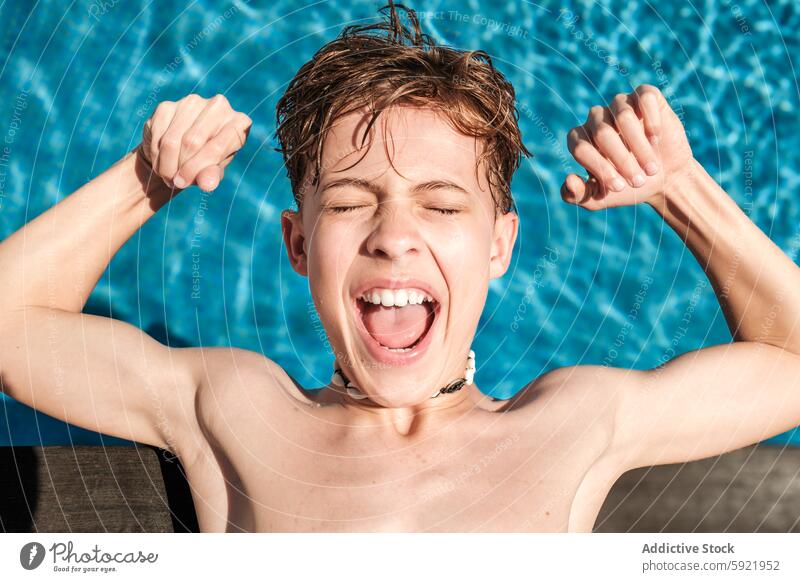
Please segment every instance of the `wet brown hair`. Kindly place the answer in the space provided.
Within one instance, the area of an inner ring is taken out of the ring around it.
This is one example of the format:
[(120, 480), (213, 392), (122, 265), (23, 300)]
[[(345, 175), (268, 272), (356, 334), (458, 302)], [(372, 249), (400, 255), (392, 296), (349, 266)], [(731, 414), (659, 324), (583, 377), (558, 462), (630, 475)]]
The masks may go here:
[[(361, 141), (362, 147), (381, 111), (396, 105), (416, 105), (432, 108), (443, 114), (455, 129), (465, 135), (477, 138), (483, 145), (477, 163), (485, 162), (496, 209), (504, 213), (514, 209), (510, 189), (511, 178), (525, 156), (531, 155), (522, 142), (519, 130), (514, 88), (494, 66), (488, 54), (481, 50), (465, 51), (439, 45), (427, 34), (422, 33), (417, 15), (413, 10), (389, 0), (389, 4), (379, 10), (386, 19), (378, 24), (346, 26), (336, 39), (323, 46), (298, 72), (277, 105), (277, 135), (288, 174), (299, 209), (309, 186), (316, 188), (321, 172), (322, 146), (327, 133), (334, 121), (343, 116), (366, 107), (371, 116)], [(404, 11), (410, 27), (403, 24), (397, 9)]]

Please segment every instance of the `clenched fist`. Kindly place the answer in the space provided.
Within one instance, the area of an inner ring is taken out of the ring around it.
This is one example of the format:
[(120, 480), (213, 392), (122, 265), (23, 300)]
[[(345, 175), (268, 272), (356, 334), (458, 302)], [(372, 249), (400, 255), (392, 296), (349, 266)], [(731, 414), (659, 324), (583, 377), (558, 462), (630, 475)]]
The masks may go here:
[(162, 179), (166, 185), (172, 188), (182, 189), (194, 184), (206, 191), (214, 190), (219, 184), (224, 174), (224, 169), (245, 143), (253, 121), (245, 114), (234, 110), (222, 94), (206, 99), (192, 93), (176, 102), (164, 101), (159, 104), (150, 119), (145, 123), (142, 142), (139, 147), (140, 153), (156, 175)]
[(571, 130), (567, 136), (569, 149), (575, 158), (590, 174), (586, 181), (575, 174), (568, 175), (561, 189), (562, 198), (569, 203), (579, 205), (589, 210), (594, 210), (654, 201), (680, 173), (690, 171), (693, 156), (682, 123), (657, 87), (642, 85), (629, 94), (617, 94), (607, 107), (595, 106), (590, 109), (586, 123)]

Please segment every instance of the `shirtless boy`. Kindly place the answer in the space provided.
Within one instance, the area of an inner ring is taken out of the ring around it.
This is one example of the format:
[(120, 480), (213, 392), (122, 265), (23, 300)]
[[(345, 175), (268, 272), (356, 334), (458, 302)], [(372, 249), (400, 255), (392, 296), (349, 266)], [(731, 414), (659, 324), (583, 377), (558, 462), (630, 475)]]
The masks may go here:
[(491, 280), (505, 275), (519, 226), (510, 197), (510, 179), (525, 153), (515, 119), (513, 89), (484, 55), (435, 46), (420, 31), (414, 14), (389, 6), (387, 22), (367, 30), (353, 29), (323, 48), (295, 77), (278, 107), (279, 136), (298, 209), (281, 215), (284, 238), (292, 268), (307, 280), (342, 374), (322, 390), (304, 390), (267, 356), (237, 348), (168, 348), (127, 323), (80, 312), (115, 252), (173, 196), (191, 185), (212, 191), (246, 138), (252, 121), (221, 96), (162, 102), (146, 125), (141, 147), (0, 243), (0, 381), (9, 396), (69, 423), (173, 451), (187, 470), (201, 531), (590, 531), (607, 492), (622, 473), (637, 467), (696, 460), (740, 448), (800, 425), (800, 269), (758, 229), (694, 159), (681, 123), (657, 88), (641, 86), (589, 111), (586, 123), (568, 132), (570, 151), (591, 177), (566, 176), (562, 199), (590, 210), (634, 204), (650, 205), (684, 239), (716, 290), (735, 342), (687, 352), (654, 369), (642, 371), (583, 365), (558, 368), (534, 379), (509, 400), (496, 401), (482, 394), (468, 367), (470, 348)]

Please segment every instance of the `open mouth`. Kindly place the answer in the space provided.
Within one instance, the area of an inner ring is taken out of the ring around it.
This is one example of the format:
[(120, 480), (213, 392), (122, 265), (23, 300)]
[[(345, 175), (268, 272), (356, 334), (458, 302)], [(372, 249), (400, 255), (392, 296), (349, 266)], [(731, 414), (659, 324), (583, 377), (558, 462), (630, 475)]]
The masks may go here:
[(373, 287), (359, 294), (355, 299), (355, 307), (360, 329), (377, 359), (395, 361), (404, 360), (418, 354), (427, 346), (439, 309), (439, 303), (431, 294), (422, 289), (414, 287), (398, 288), (387, 288)]

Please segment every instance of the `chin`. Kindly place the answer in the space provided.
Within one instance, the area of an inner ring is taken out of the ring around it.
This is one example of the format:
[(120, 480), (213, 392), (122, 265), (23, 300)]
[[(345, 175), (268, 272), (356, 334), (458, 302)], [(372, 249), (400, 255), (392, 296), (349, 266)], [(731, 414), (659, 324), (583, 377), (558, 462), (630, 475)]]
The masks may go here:
[(416, 383), (412, 386), (405, 386), (396, 384), (392, 384), (387, 382), (384, 386), (394, 385), (394, 388), (388, 390), (386, 387), (378, 388), (371, 392), (367, 390), (362, 390), (368, 394), (371, 400), (376, 403), (389, 408), (399, 408), (410, 407), (422, 404), (428, 401), (435, 390), (434, 388), (429, 391), (420, 391), (420, 385)]
[[(346, 352), (354, 356), (346, 355), (342, 358), (337, 358), (337, 362), (344, 371), (347, 379), (351, 382), (373, 402), (383, 406), (397, 408), (415, 406), (430, 400), (434, 393), (455, 378), (446, 379), (441, 376), (442, 370), (441, 366), (431, 366), (426, 369), (415, 366), (407, 367), (391, 366), (373, 361), (361, 348), (353, 352)], [(432, 360), (438, 359), (437, 349), (430, 352)], [(439, 361), (444, 361), (444, 357), (438, 357)], [(426, 365), (421, 362), (420, 366)]]

